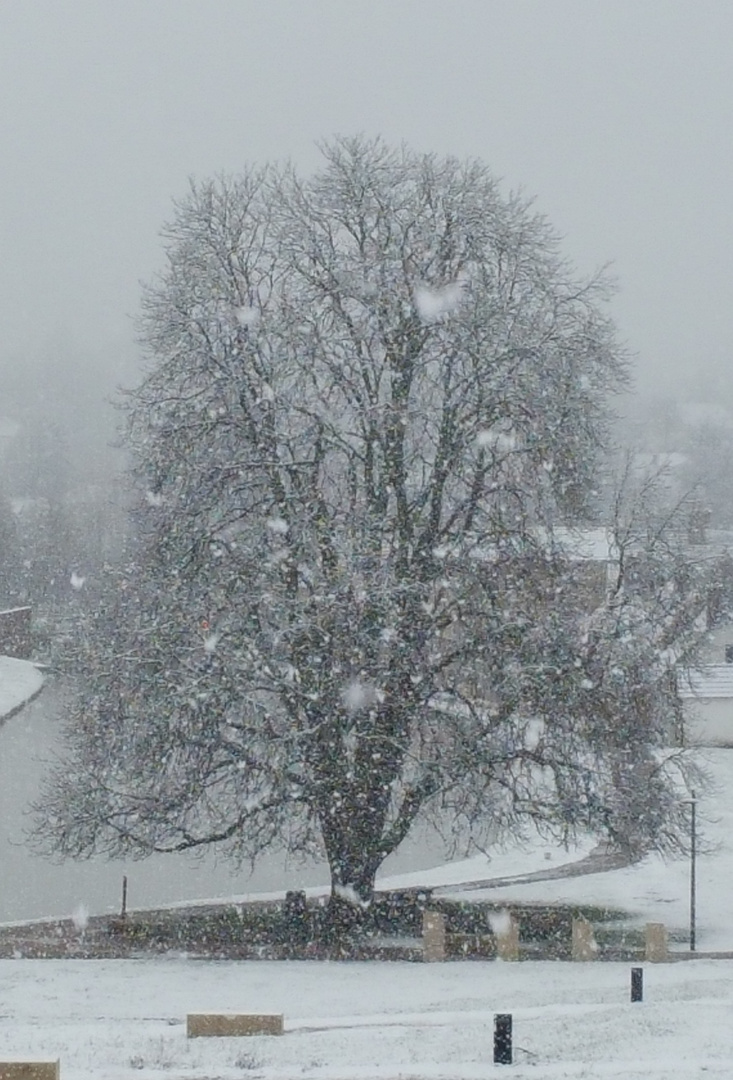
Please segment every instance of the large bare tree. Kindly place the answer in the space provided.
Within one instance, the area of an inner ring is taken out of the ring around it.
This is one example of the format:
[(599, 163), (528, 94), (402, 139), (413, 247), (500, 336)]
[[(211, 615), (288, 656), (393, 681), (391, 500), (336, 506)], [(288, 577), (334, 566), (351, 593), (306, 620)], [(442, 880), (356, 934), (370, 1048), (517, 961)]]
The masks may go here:
[(677, 591), (666, 586), (679, 569), (662, 528), (634, 539), (634, 574), (628, 574), (628, 513), (617, 507), (612, 576), (595, 576), (556, 527), (586, 521), (592, 507), (609, 397), (625, 380), (625, 361), (604, 311), (602, 282), (578, 282), (560, 257), (554, 232), (521, 198), (503, 196), (485, 167), (344, 138), (324, 147), (324, 169), (306, 180), (290, 169), (251, 170), (241, 177), (194, 184), (166, 231), (167, 269), (145, 295), (146, 376), (128, 400), (129, 438), (139, 499), (136, 546), (82, 658), (86, 677), (68, 732), (68, 756), (48, 781), (43, 824), (52, 845), (65, 855), (183, 850), (219, 842), (235, 857), (254, 857), (275, 844), (325, 851), (331, 869), (334, 911), (370, 900), (378, 867), (427, 811), (483, 840), (532, 820), (562, 835), (587, 827), (636, 849), (672, 842), (682, 811), (657, 750), (667, 739), (673, 662), (694, 649), (691, 618), (703, 595), (691, 579)]

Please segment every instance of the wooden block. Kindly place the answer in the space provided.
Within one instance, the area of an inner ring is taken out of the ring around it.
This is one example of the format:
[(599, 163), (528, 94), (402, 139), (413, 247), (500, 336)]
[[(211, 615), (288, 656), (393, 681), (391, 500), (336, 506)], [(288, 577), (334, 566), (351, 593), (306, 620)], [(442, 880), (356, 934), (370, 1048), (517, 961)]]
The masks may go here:
[(591, 961), (596, 959), (598, 951), (593, 932), (592, 925), (584, 918), (572, 920), (572, 934), (571, 951), (572, 961)]
[(660, 923), (647, 923), (645, 927), (645, 959), (649, 962), (666, 962), (669, 958), (667, 934), (665, 925)]
[(432, 911), (424, 911), (423, 916), (423, 961), (428, 962), (444, 961), (446, 954), (446, 942), (445, 919), (443, 913)]
[(269, 1035), (282, 1035), (284, 1031), (283, 1014), (187, 1014), (187, 1034), (188, 1038), (199, 1037), (238, 1037), (264, 1034)]
[(0, 1062), (0, 1080), (59, 1080), (60, 1062), (56, 1061), (10, 1061)]

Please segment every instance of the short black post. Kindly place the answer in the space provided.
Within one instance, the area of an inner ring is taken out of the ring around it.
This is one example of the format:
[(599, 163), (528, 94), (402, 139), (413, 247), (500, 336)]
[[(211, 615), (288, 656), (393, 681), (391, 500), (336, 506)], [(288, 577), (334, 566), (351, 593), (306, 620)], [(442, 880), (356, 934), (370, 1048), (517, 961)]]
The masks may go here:
[(641, 1002), (643, 999), (643, 969), (639, 967), (635, 967), (631, 969), (631, 1002)]
[(494, 1050), (493, 1059), (495, 1064), (512, 1064), (512, 1014), (494, 1014)]

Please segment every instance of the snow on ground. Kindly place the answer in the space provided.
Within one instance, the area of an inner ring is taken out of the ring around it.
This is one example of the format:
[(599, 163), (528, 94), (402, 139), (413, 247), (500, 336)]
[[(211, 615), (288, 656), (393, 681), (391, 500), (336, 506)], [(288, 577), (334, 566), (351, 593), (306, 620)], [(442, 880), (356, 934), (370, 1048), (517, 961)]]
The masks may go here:
[(43, 676), (33, 664), (27, 661), (4, 656), (0, 656), (0, 721), (11, 715), (39, 693), (43, 685)]
[[(467, 962), (429, 965), (400, 963), (204, 962), (181, 959), (132, 961), (1, 961), (0, 1059), (60, 1059), (62, 1080), (127, 1080), (137, 1074), (141, 1080), (240, 1080), (244, 1075), (267, 1080), (393, 1080), (471, 1080), (496, 1075), (543, 1079), (622, 1077), (626, 1080), (691, 1080), (733, 1076), (733, 965), (728, 961), (704, 961), (646, 966), (643, 1003), (629, 1003), (629, 965), (609, 964)], [(282, 1037), (186, 1039), (186, 1013), (207, 1012), (283, 1012), (286, 1032)], [(514, 1019), (515, 1065), (493, 1066), (493, 1014), (508, 1011)]]
[(378, 879), (379, 887), (385, 889), (424, 887), (439, 888), (452, 885), (466, 885), (490, 879), (501, 879), (554, 870), (558, 867), (572, 863), (588, 856), (597, 844), (596, 840), (589, 838), (581, 838), (578, 843), (567, 848), (556, 844), (545, 838), (534, 836), (523, 845), (499, 849), (491, 853), (441, 865), (430, 869), (386, 876)]
[[(667, 860), (657, 855), (648, 857), (636, 865), (608, 872), (558, 880), (472, 891), (472, 899), (511, 900), (605, 904), (624, 909), (637, 917), (640, 922), (658, 921), (684, 934), (689, 926), (690, 894), (690, 859), (686, 858)], [(733, 750), (729, 749), (699, 751), (701, 761), (710, 778), (710, 788), (700, 795), (697, 806), (698, 844), (696, 900), (697, 914), (697, 948), (702, 951), (733, 950), (733, 908), (730, 903), (733, 892)]]

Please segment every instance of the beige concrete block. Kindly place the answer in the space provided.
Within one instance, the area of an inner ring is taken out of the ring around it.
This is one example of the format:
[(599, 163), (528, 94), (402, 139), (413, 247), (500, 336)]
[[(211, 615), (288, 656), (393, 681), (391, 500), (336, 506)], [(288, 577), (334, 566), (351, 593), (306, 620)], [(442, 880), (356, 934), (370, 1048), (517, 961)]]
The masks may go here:
[(56, 1061), (20, 1061), (0, 1062), (0, 1080), (59, 1080), (60, 1062)]
[(434, 911), (424, 911), (423, 916), (423, 958), (425, 962), (445, 961), (446, 951), (446, 942), (445, 919), (444, 914)]
[(269, 1035), (282, 1035), (284, 1031), (283, 1014), (187, 1014), (187, 1034), (188, 1038), (199, 1037), (238, 1037), (264, 1034)]
[(660, 923), (647, 923), (645, 927), (645, 959), (649, 962), (666, 962), (669, 958), (667, 931), (665, 925)]
[(597, 959), (598, 949), (591, 923), (587, 920), (582, 918), (572, 920), (571, 958), (575, 961), (591, 961)]
[(515, 961), (519, 959), (519, 930), (518, 923), (511, 917), (504, 929), (496, 935), (497, 958), (506, 961)]

